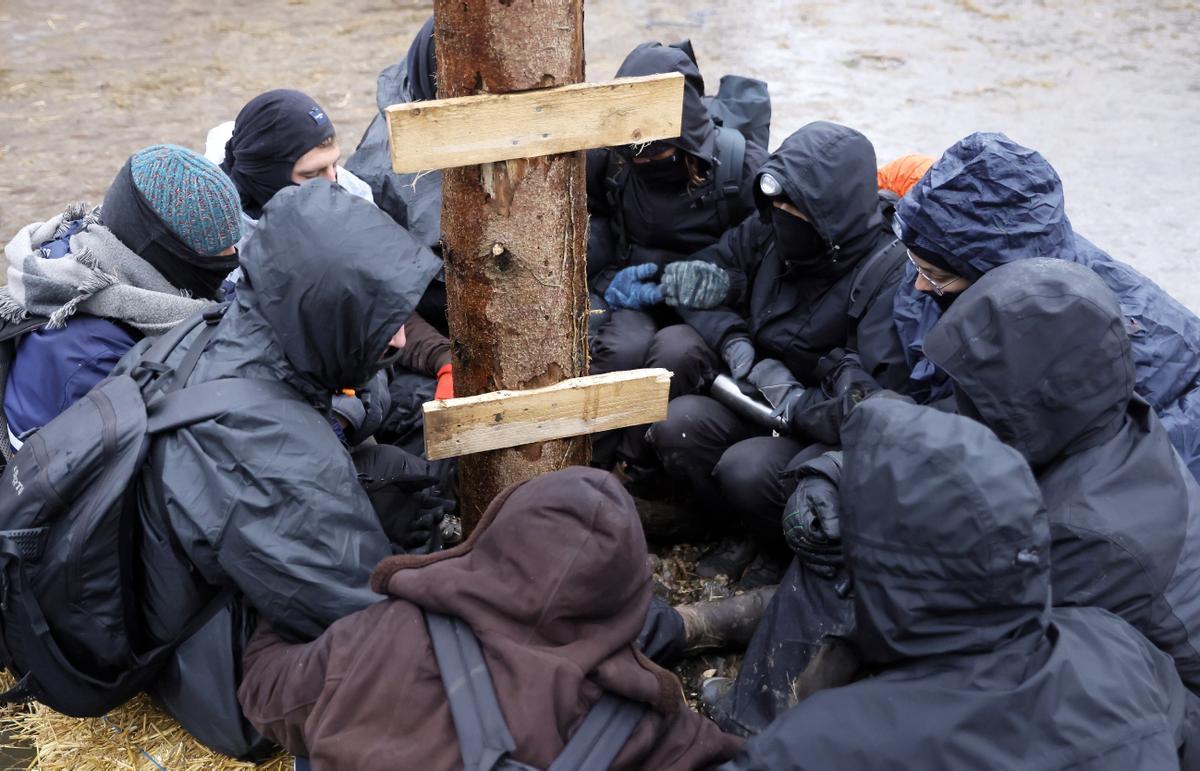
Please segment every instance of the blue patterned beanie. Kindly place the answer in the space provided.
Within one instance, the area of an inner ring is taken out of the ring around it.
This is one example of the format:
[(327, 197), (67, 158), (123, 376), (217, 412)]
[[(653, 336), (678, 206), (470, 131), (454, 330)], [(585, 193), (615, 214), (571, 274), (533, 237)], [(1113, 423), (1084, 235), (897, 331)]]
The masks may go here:
[(240, 239), (241, 229), (239, 196), (231, 180), (219, 167), (194, 151), (175, 145), (160, 144), (144, 148), (130, 158), (130, 171), (134, 185), (161, 220), (183, 243), (200, 255), (215, 255), (235, 244)]

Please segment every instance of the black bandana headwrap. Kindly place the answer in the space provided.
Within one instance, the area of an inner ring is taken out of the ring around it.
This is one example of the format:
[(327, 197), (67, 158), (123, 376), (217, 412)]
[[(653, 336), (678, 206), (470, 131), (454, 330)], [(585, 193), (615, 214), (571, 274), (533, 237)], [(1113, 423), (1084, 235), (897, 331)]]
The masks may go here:
[(260, 217), (262, 207), (279, 190), (292, 184), (292, 170), (296, 160), (335, 134), (334, 126), (326, 113), (311, 97), (296, 90), (278, 89), (259, 95), (246, 104), (237, 116), (233, 133), (225, 148), (225, 158), (221, 167), (232, 179), (239, 193), (244, 211), (253, 218)]

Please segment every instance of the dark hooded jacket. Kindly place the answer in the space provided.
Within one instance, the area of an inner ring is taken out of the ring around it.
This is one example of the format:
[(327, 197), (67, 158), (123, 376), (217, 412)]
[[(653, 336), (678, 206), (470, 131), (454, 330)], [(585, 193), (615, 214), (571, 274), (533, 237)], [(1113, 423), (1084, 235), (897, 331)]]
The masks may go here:
[(370, 185), (376, 204), (403, 226), (421, 243), (433, 249), (440, 241), (441, 170), (420, 173), (397, 174), (392, 169), (389, 134), (385, 110), (391, 105), (436, 99), (436, 58), (434, 36), (434, 20), (432, 15), (422, 26), (413, 40), (405, 58), (383, 70), (377, 79), (377, 106), (379, 111), (364, 134), (355, 151), (345, 162), (345, 168)]
[(294, 753), (309, 755), (316, 769), (461, 769), (459, 742), (422, 613), (426, 610), (463, 619), (477, 635), (502, 712), (517, 746), (510, 759), (547, 769), (603, 689), (650, 706), (617, 758), (613, 769), (689, 769), (706, 767), (731, 757), (739, 742), (687, 707), (677, 678), (643, 658), (632, 645), (645, 619), (652, 592), (645, 541), (632, 500), (613, 476), (578, 466), (515, 485), (496, 498), (464, 545), (429, 556), (400, 556), (387, 559), (374, 571), (373, 586), (390, 599), (336, 623), (312, 644), (288, 646), (263, 626), (247, 653), (240, 697), (248, 718), (266, 734)]
[[(816, 273), (802, 273), (789, 267), (776, 247), (774, 227), (762, 216), (751, 217), (724, 235), (718, 243), (694, 256), (723, 266), (732, 278), (726, 307), (705, 311), (689, 311), (682, 314), (715, 351), (734, 335), (751, 338), (759, 358), (781, 359), (804, 385), (817, 385), (814, 370), (818, 361), (833, 349), (846, 346), (853, 329), (849, 312), (851, 292), (858, 275), (855, 268), (897, 240), (885, 228), (878, 195), (875, 152), (867, 137), (852, 129), (825, 121), (807, 124), (786, 139), (757, 174), (769, 173), (781, 183), (785, 197), (804, 212), (827, 245), (828, 265)], [(887, 387), (899, 388), (907, 378), (903, 355), (891, 321), (892, 297), (901, 272), (897, 268), (888, 275), (857, 325), (858, 348), (865, 370)]]
[(1054, 604), (1100, 606), (1121, 616), (1174, 658), (1184, 683), (1200, 693), (1200, 488), (1182, 463), (1153, 411), (1134, 393), (1136, 371), (1122, 311), (1114, 295), (1093, 272), (1062, 260), (1027, 260), (994, 269), (961, 296), (925, 340), (929, 358), (952, 377), (961, 408), (983, 420), (1005, 442), (1021, 451), (1036, 471), (1049, 512), (1053, 536)]
[(1035, 480), (1023, 458), (984, 427), (965, 418), (891, 399), (872, 399), (854, 411), (846, 424), (842, 524), (847, 566), (854, 579), (857, 628), (851, 640), (876, 675), (848, 686), (819, 692), (784, 714), (722, 769), (998, 769), (1109, 769), (1123, 771), (1179, 768), (1179, 753), (1195, 723), (1189, 697), (1168, 659), (1124, 621), (1098, 608), (1050, 609), (1050, 528)]
[[(1193, 475), (1200, 478), (1200, 319), (1131, 266), (1117, 261), (1074, 232), (1065, 210), (1062, 181), (1041, 155), (997, 133), (976, 133), (953, 145), (896, 206), (896, 231), (906, 243), (937, 258), (956, 274), (976, 278), (1000, 265), (1035, 257), (1056, 258), (1082, 265), (1095, 272), (1117, 296), (1133, 346), (1137, 393), (1153, 407)], [(915, 270), (909, 266), (901, 290), (895, 295), (895, 319), (915, 381), (935, 398), (950, 392), (944, 376), (922, 357), (922, 342), (941, 314), (933, 299), (914, 289)]]
[(747, 140), (742, 168), (735, 178), (738, 184), (737, 194), (725, 199), (727, 221), (722, 219), (718, 200), (721, 192), (716, 189), (715, 168), (724, 161), (717, 133), (722, 130), (715, 125), (704, 102), (704, 83), (696, 64), (683, 48), (655, 43), (642, 43), (629, 54), (616, 74), (618, 78), (677, 72), (685, 76), (681, 137), (665, 141), (698, 161), (708, 177), (698, 186), (682, 184), (677, 188), (648, 185), (615, 148), (590, 150), (587, 157), (588, 208), (590, 216), (588, 266), (590, 288), (601, 295), (616, 271), (630, 264), (652, 262), (661, 265), (678, 260), (715, 242), (725, 230), (740, 222), (754, 211), (753, 174), (766, 159), (766, 150)]
[[(232, 404), (228, 413), (155, 439), (138, 490), (143, 533), (141, 547), (145, 630), (154, 643), (171, 639), (219, 586), (236, 586), (239, 599), (182, 646), (153, 693), (185, 728), (210, 747), (234, 756), (250, 753), (253, 737), (241, 730), (235, 696), (250, 607), (290, 640), (311, 640), (336, 620), (378, 600), (369, 587), (370, 570), (393, 551), (346, 451), (326, 421), (332, 392), (364, 383), (373, 375), (391, 337), (409, 315), (437, 266), (419, 245), (377, 208), (322, 179), (283, 189), (266, 206), (258, 228), (240, 255), (245, 276), (235, 299), (195, 367), (188, 384), (232, 377), (258, 378), (290, 384), (297, 397), (244, 411)], [(191, 347), (186, 339), (168, 363), (177, 364)]]

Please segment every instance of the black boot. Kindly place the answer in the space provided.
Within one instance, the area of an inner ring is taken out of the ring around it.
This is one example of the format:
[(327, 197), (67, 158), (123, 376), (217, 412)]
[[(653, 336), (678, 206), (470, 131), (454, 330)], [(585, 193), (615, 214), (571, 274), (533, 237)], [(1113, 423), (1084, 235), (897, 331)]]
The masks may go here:
[(682, 652), (686, 655), (706, 650), (723, 649), (744, 649), (765, 612), (767, 606), (777, 587), (772, 585), (723, 599), (700, 602), (677, 606), (675, 610), (682, 617), (686, 642)]
[(706, 578), (712, 578), (718, 575), (725, 575), (732, 581), (738, 579), (755, 557), (756, 549), (752, 541), (728, 537), (723, 539), (697, 562), (696, 574)]
[(742, 574), (736, 586), (740, 589), (748, 591), (761, 587), (778, 585), (787, 569), (787, 561), (760, 551)]

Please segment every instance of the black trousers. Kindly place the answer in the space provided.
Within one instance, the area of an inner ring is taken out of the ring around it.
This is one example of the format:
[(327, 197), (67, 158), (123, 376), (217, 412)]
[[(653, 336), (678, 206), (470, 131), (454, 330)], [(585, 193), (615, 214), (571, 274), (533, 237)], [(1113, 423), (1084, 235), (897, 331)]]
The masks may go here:
[(781, 520), (784, 505), (794, 485), (781, 479), (781, 474), (791, 459), (804, 450), (805, 444), (786, 437), (771, 436), (762, 427), (741, 418), (711, 397), (690, 394), (671, 400), (667, 419), (652, 426), (648, 433), (648, 439), (662, 466), (676, 483), (676, 488), (689, 491), (698, 508), (723, 524), (744, 528), (765, 550), (783, 555), (787, 549), (782, 536)]

